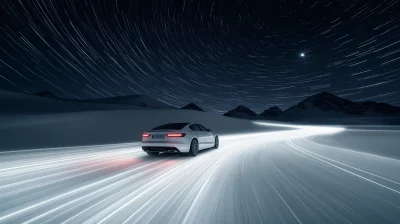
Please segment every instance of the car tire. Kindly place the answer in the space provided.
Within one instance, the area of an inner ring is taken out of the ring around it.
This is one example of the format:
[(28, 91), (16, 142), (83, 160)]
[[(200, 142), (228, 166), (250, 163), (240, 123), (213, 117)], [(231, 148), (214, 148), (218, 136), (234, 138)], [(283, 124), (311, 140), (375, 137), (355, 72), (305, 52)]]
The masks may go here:
[(219, 145), (219, 137), (217, 136), (215, 136), (215, 143), (213, 148), (216, 149), (218, 149)]
[(151, 156), (155, 156), (159, 155), (159, 152), (147, 152), (147, 154)]
[(190, 156), (196, 156), (198, 153), (199, 145), (197, 139), (193, 139), (191, 142), (190, 147), (188, 154)]

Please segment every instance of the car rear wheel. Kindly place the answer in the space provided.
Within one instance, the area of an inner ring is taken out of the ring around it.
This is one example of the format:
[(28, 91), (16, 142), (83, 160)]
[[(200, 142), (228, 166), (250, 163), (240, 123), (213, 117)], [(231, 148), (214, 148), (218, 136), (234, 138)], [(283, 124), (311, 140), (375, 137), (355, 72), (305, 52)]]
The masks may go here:
[(195, 156), (199, 153), (198, 152), (199, 147), (197, 139), (194, 139), (191, 141), (190, 148), (188, 155), (191, 156)]
[(159, 155), (159, 152), (147, 152), (147, 154), (151, 156), (155, 156)]
[(215, 136), (215, 142), (214, 147), (216, 150), (219, 146), (219, 137), (217, 136)]

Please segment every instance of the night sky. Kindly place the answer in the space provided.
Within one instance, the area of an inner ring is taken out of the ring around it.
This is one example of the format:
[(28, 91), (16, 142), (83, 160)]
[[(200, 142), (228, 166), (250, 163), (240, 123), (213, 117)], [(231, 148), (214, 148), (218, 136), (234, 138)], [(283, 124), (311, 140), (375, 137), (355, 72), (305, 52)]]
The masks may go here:
[(225, 112), (243, 103), (258, 113), (275, 104), (284, 109), (315, 93), (326, 91), (353, 100), (371, 100), (400, 105), (400, 0), (235, 0), (87, 0), (0, 0), (0, 89), (28, 93), (48, 90), (62, 97), (84, 99), (143, 94), (175, 106), (181, 106), (193, 102), (207, 110)]

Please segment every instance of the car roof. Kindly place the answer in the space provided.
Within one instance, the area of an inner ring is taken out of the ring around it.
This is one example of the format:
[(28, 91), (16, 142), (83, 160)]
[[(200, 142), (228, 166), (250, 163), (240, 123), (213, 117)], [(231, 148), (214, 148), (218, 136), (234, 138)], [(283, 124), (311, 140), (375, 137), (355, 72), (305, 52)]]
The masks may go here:
[(162, 130), (173, 129), (180, 130), (184, 128), (185, 127), (191, 123), (166, 123), (168, 124), (163, 124), (153, 128), (152, 130)]

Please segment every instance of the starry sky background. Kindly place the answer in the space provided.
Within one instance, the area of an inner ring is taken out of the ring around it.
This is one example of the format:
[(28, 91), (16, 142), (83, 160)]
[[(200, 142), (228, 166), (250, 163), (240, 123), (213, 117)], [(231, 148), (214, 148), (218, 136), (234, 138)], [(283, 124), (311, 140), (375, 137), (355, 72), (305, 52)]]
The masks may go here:
[(242, 104), (258, 112), (275, 105), (285, 109), (313, 94), (325, 91), (353, 100), (371, 100), (400, 105), (400, 0), (193, 0), (0, 0), (0, 89), (28, 93), (48, 90), (62, 97), (84, 99), (143, 94), (175, 106), (181, 106), (193, 102), (205, 109), (217, 112), (224, 112)]

